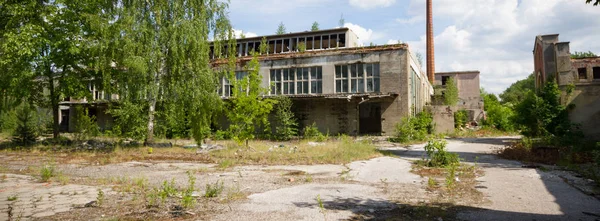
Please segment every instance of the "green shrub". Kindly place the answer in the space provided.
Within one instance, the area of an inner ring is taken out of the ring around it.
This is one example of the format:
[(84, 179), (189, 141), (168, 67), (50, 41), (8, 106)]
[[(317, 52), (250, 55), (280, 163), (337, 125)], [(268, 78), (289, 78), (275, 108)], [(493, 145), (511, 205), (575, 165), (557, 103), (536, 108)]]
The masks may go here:
[(96, 122), (95, 116), (89, 116), (88, 109), (81, 106), (77, 106), (73, 109), (75, 109), (75, 116), (73, 117), (74, 123), (74, 139), (77, 141), (82, 141), (88, 139), (92, 137), (98, 136), (99, 132), (99, 128)]
[(228, 131), (218, 130), (214, 133), (213, 138), (215, 140), (227, 140), (231, 139), (231, 133)]
[(454, 116), (455, 128), (459, 129), (460, 128), (464, 126), (467, 123), (468, 119), (468, 114), (466, 110), (460, 110), (456, 112), (455, 111)]
[(220, 181), (218, 181), (214, 184), (206, 184), (206, 188), (205, 195), (206, 198), (211, 198), (218, 197), (222, 192), (224, 188), (223, 183)]
[(457, 153), (451, 153), (447, 152), (446, 148), (447, 142), (443, 140), (434, 140), (428, 142), (424, 149), (429, 157), (428, 166), (433, 167), (438, 167), (451, 166), (455, 165), (459, 163), (459, 158)]
[(147, 108), (144, 104), (140, 104), (134, 103), (127, 101), (122, 101), (122, 102), (112, 105), (108, 111), (115, 119), (113, 128), (112, 129), (112, 134), (118, 136), (135, 139), (136, 140), (141, 140), (145, 138), (147, 134), (147, 129), (148, 115), (146, 112)]
[(459, 99), (458, 94), (458, 90), (455, 79), (452, 77), (450, 77), (447, 82), (446, 85), (444, 92), (444, 103), (445, 105), (454, 106), (458, 103)]
[(274, 139), (282, 141), (290, 140), (293, 136), (297, 135), (298, 130), (297, 129), (298, 124), (295, 119), (292, 110), (291, 112), (292, 103), (291, 99), (285, 96), (280, 97), (276, 98), (277, 102), (274, 109), (275, 111), (275, 128)]
[(482, 96), (484, 100), (484, 109), (486, 112), (486, 118), (481, 122), (486, 126), (490, 126), (502, 131), (513, 131), (515, 128), (513, 118), (514, 118), (514, 114), (513, 110), (509, 107), (500, 103), (496, 95), (492, 94), (483, 93)]
[(44, 165), (40, 170), (40, 174), (41, 180), (43, 182), (48, 182), (52, 177), (56, 176), (56, 171), (54, 165), (50, 164), (46, 164), (48, 165)]
[(325, 135), (320, 132), (317, 127), (315, 122), (309, 126), (306, 126), (303, 131), (303, 138), (309, 140), (320, 142), (324, 141), (328, 139), (328, 135)]
[(402, 143), (412, 141), (423, 141), (427, 139), (428, 135), (433, 134), (433, 117), (431, 113), (427, 111), (422, 111), (424, 112), (419, 113), (414, 117), (406, 117), (401, 120), (401, 122), (396, 125), (396, 133), (392, 141)]
[(17, 115), (15, 110), (4, 110), (0, 111), (0, 132), (5, 132), (12, 133), (17, 126)]
[(13, 142), (19, 145), (30, 145), (35, 143), (37, 137), (35, 125), (34, 116), (33, 106), (28, 104), (22, 104), (17, 110), (17, 126), (13, 133)]

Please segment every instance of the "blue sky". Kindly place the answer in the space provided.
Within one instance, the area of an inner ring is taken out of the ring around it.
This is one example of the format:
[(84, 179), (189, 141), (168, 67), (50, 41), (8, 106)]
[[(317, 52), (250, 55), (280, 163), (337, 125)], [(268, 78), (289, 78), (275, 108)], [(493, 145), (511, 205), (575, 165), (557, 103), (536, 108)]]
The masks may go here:
[[(490, 92), (500, 93), (513, 82), (525, 78), (533, 69), (533, 57), (532, 52), (535, 35), (559, 33), (561, 41), (571, 41), (571, 51), (590, 51), (600, 54), (600, 8), (585, 4), (585, 0), (433, 0), (434, 8), (434, 27), (436, 54), (436, 71), (481, 70), (481, 86)], [(371, 42), (379, 45), (399, 41), (408, 43), (411, 50), (425, 54), (425, 0), (234, 0), (230, 0), (230, 18), (236, 30), (242, 31), (248, 36), (274, 34), (280, 21), (284, 23), (288, 32), (296, 32), (309, 30), (313, 22), (318, 21), (322, 30), (338, 26), (342, 13), (345, 21), (345, 26), (351, 28), (367, 46)]]

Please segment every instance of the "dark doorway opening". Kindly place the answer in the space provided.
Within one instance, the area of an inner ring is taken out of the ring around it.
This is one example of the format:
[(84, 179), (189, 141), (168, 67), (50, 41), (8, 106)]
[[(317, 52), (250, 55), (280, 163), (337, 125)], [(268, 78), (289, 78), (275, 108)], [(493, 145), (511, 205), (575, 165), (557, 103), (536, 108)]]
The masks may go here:
[(380, 135), (382, 131), (381, 116), (381, 107), (380, 103), (364, 103), (359, 106), (359, 133), (362, 135), (368, 134), (373, 135)]
[(61, 110), (61, 119), (62, 117), (60, 124), (59, 123), (59, 128), (60, 132), (68, 132), (69, 128), (69, 110), (67, 109), (65, 110)]

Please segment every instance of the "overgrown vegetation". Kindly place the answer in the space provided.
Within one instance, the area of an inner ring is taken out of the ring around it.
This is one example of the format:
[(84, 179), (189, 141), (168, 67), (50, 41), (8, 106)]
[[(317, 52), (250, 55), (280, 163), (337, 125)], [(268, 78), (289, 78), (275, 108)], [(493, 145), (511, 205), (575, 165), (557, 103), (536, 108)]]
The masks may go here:
[(92, 137), (98, 136), (100, 132), (94, 116), (89, 116), (88, 109), (82, 106), (77, 106), (73, 109), (75, 109), (75, 115), (72, 119), (74, 122), (74, 137), (75, 141), (80, 142), (89, 138)]
[(586, 52), (582, 52), (576, 51), (571, 54), (571, 58), (575, 59), (580, 58), (593, 57), (597, 57), (597, 55), (591, 51)]
[(28, 104), (21, 105), (16, 114), (17, 120), (17, 125), (13, 133), (13, 139), (12, 137), (13, 142), (19, 145), (23, 145), (25, 146), (30, 145), (36, 142), (37, 136), (35, 127), (34, 114), (33, 106)]
[(464, 127), (468, 120), (468, 114), (466, 110), (459, 110), (454, 113), (454, 125), (456, 129), (460, 129), (460, 128)]
[(454, 106), (458, 103), (459, 99), (458, 92), (458, 88), (456, 82), (456, 80), (452, 77), (451, 77), (447, 80), (444, 92), (444, 104), (450, 106)]
[(298, 131), (298, 124), (291, 109), (292, 106), (292, 102), (290, 98), (283, 96), (281, 96), (276, 98), (277, 103), (274, 107), (274, 116), (275, 132), (273, 135), (276, 140), (285, 141), (290, 140), (294, 136), (296, 136)]
[(489, 94), (482, 91), (481, 95), (484, 101), (484, 109), (486, 112), (486, 117), (482, 121), (483, 125), (492, 127), (502, 131), (512, 131), (515, 129), (515, 125), (513, 121), (514, 113), (512, 109), (506, 105), (502, 105), (494, 94)]
[(396, 126), (396, 133), (391, 141), (403, 143), (414, 141), (425, 141), (429, 135), (433, 134), (434, 125), (433, 124), (433, 118), (432, 114), (428, 111), (424, 111), (419, 113), (414, 117), (404, 117)]
[(442, 167), (451, 166), (455, 165), (459, 163), (459, 159), (458, 154), (454, 153), (449, 153), (446, 148), (447, 142), (443, 140), (433, 140), (428, 142), (424, 148), (429, 158), (427, 165), (431, 167)]
[(307, 140), (310, 140), (320, 142), (325, 141), (327, 140), (329, 135), (325, 135), (319, 131), (318, 127), (317, 127), (315, 122), (314, 122), (310, 125), (306, 126), (303, 130), (303, 138)]

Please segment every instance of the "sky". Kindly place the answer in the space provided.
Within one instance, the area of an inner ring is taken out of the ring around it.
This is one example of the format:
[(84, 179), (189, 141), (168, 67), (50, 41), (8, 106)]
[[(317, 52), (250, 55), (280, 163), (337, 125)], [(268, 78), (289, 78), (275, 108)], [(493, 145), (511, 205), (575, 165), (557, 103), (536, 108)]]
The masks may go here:
[[(600, 7), (594, 7), (583, 0), (433, 0), (433, 8), (435, 44), (435, 58), (436, 72), (476, 70), (481, 71), (480, 84), (486, 91), (499, 94), (516, 81), (526, 78), (533, 70), (533, 48), (535, 36), (546, 34), (559, 34), (560, 41), (571, 42), (571, 51), (591, 51), (600, 55)], [(401, 42), (408, 43), (410, 50), (425, 55), (425, 11), (425, 0), (230, 0), (229, 16), (234, 27), (238, 34), (242, 32), (248, 37), (274, 34), (279, 24), (284, 23), (287, 32), (309, 31), (314, 21), (318, 22), (320, 29), (338, 28), (341, 17), (345, 20), (344, 26), (353, 30), (359, 37), (359, 41), (366, 45), (373, 43), (379, 45)]]

